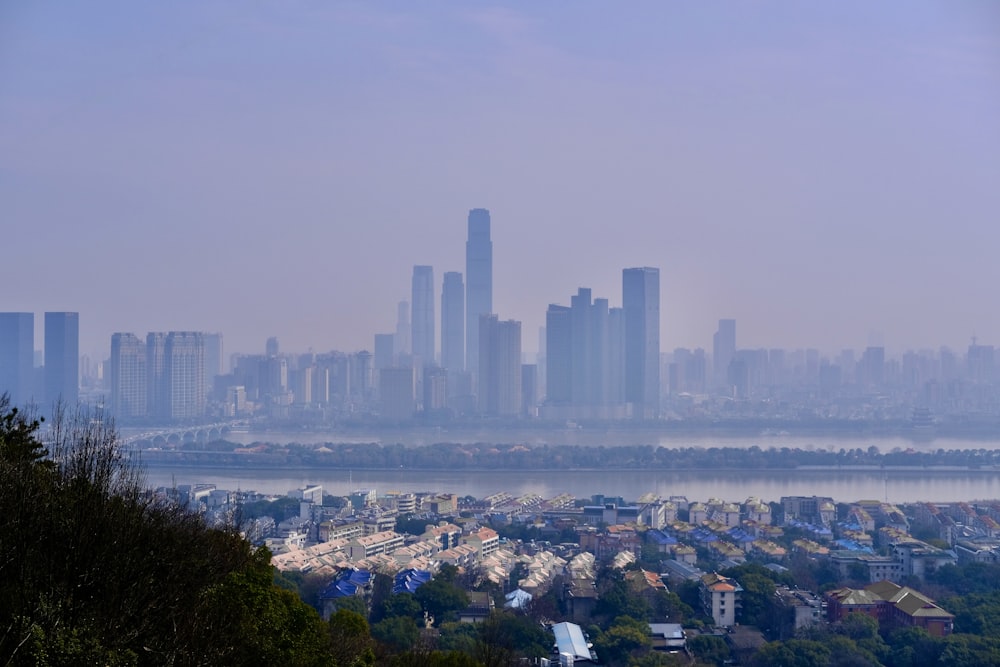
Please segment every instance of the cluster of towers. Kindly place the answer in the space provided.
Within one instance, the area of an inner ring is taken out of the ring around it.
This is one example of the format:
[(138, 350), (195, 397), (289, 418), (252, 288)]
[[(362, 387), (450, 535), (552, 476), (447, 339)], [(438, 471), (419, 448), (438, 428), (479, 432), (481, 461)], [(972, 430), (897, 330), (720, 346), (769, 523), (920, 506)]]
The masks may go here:
[(0, 393), (7, 392), (13, 405), (33, 403), (49, 406), (58, 401), (73, 406), (79, 399), (79, 314), (75, 312), (45, 312), (44, 317), (44, 349), (42, 358), (36, 360), (34, 346), (34, 313), (9, 312), (0, 314)]
[(546, 401), (541, 410), (544, 417), (555, 419), (591, 419), (654, 418), (658, 415), (660, 387), (659, 362), (659, 271), (655, 267), (627, 268), (623, 272), (622, 308), (610, 307), (607, 298), (592, 299), (591, 289), (580, 288), (569, 306), (550, 304), (546, 315), (545, 344)]
[(375, 365), (383, 414), (390, 418), (409, 418), (415, 410), (429, 413), (444, 410), (493, 416), (515, 416), (534, 410), (543, 381), (547, 390), (542, 416), (558, 419), (587, 418), (654, 418), (658, 411), (660, 387), (659, 364), (659, 270), (651, 267), (624, 269), (621, 307), (609, 308), (607, 299), (591, 300), (590, 289), (581, 289), (569, 307), (552, 305), (547, 312), (544, 360), (539, 365), (521, 364), (521, 322), (500, 319), (492, 309), (492, 246), (489, 210), (476, 208), (469, 212), (465, 275), (446, 271), (441, 284), (440, 355), (435, 352), (435, 288), (432, 266), (414, 265), (410, 303), (400, 302), (396, 334), (375, 334)]
[(221, 372), (222, 347), (222, 334), (174, 331), (170, 332), (149, 332), (144, 340), (131, 333), (116, 333), (112, 335), (109, 374), (109, 407), (116, 417), (126, 422), (139, 420), (176, 421), (198, 420), (205, 415), (208, 395), (215, 376)]

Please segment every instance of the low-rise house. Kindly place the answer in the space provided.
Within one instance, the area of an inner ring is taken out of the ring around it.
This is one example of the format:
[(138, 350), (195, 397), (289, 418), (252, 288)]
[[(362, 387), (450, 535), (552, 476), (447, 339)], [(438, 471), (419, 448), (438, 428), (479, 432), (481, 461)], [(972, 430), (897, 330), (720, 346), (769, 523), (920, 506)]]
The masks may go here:
[(374, 576), (371, 571), (350, 568), (340, 571), (337, 575), (323, 591), (320, 595), (320, 603), (324, 620), (328, 620), (337, 607), (337, 603), (345, 598), (354, 597), (359, 597), (364, 600), (367, 605), (371, 595)]
[(348, 541), (344, 549), (350, 559), (355, 561), (372, 557), (376, 555), (389, 554), (403, 546), (405, 541), (403, 536), (392, 531), (387, 531), (367, 536), (358, 537)]
[(826, 594), (829, 621), (841, 620), (851, 613), (864, 613), (877, 619), (883, 625), (890, 627), (921, 627), (933, 636), (946, 636), (952, 632), (954, 616), (938, 606), (931, 599), (912, 588), (901, 586), (890, 581), (883, 581), (869, 585), (861, 590), (844, 588), (831, 591)]
[(686, 648), (686, 638), (681, 624), (673, 623), (649, 623), (649, 635), (652, 649), (658, 651), (673, 653), (677, 653), (684, 652)]
[(775, 595), (775, 607), (777, 618), (777, 629), (780, 640), (793, 638), (800, 629), (823, 623), (827, 617), (827, 604), (824, 599), (811, 592), (789, 589), (786, 585), (776, 588)]
[(453, 523), (442, 521), (436, 525), (428, 525), (424, 533), (418, 537), (423, 540), (437, 542), (441, 549), (448, 549), (459, 545), (462, 533), (461, 528)]
[(475, 591), (466, 592), (470, 603), (458, 613), (460, 622), (469, 623), (478, 623), (487, 619), (494, 608), (494, 602), (492, 596), (486, 591), (479, 592)]
[(580, 626), (569, 622), (562, 622), (552, 626), (555, 642), (553, 661), (559, 660), (559, 664), (575, 665), (580, 664), (599, 664), (596, 654), (592, 651), (590, 643), (586, 638)]
[(483, 527), (476, 531), (460, 538), (460, 543), (475, 547), (478, 551), (480, 561), (498, 551), (500, 545), (499, 536), (497, 532), (491, 528)]

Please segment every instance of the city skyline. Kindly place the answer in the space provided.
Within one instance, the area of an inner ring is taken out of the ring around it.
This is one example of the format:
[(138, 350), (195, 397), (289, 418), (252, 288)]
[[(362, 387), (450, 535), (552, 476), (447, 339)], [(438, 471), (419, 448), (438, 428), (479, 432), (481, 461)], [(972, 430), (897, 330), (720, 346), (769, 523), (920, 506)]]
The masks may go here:
[(393, 330), (395, 302), (408, 297), (410, 270), (418, 261), (443, 272), (461, 270), (464, 212), (482, 206), (492, 214), (493, 312), (521, 321), (529, 351), (548, 305), (584, 286), (611, 296), (623, 266), (661, 267), (661, 349), (706, 347), (720, 317), (737, 319), (745, 347), (862, 348), (879, 338), (891, 350), (965, 346), (971, 338), (1000, 342), (1000, 313), (988, 308), (1000, 269), (992, 259), (1000, 176), (1000, 9), (994, 3), (806, 6), (665, 6), (642, 2), (627, 13), (586, 3), (569, 12), (545, 6), (314, 6), (275, 12), (266, 8), (177, 2), (170, 7), (119, 5), (113, 13), (23, 4), (5, 11), (0, 81), (0, 197), (5, 203), (5, 245), (17, 249), (0, 268), (0, 279), (13, 286), (0, 311), (81, 312), (80, 351), (101, 360), (115, 331), (196, 330), (225, 332), (229, 351), (252, 351), (273, 334), (296, 350), (370, 349), (372, 332)]

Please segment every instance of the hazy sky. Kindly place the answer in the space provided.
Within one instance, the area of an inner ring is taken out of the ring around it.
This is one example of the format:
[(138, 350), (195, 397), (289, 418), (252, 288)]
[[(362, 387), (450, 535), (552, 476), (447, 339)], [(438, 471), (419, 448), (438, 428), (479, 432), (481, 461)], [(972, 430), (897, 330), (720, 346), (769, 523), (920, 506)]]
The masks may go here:
[(535, 3), (133, 2), (61, 3), (9, 0), (0, 5), (0, 310), (75, 310), (81, 313), (81, 352), (107, 356), (111, 332), (189, 329), (223, 332), (227, 351), (262, 351), (266, 336), (276, 335), (286, 351), (372, 348), (372, 333), (394, 330), (397, 300), (409, 298), (412, 265), (433, 264), (438, 298), (444, 271), (464, 271), (465, 220), (470, 207), (490, 208), (493, 222), (495, 310), (524, 323), (524, 349), (534, 350), (547, 303), (566, 303), (580, 285), (620, 306), (622, 267), (660, 266), (663, 348), (708, 346), (719, 317), (736, 317), (740, 347), (864, 347), (875, 331), (891, 350), (1000, 340), (1000, 2), (663, 3)]

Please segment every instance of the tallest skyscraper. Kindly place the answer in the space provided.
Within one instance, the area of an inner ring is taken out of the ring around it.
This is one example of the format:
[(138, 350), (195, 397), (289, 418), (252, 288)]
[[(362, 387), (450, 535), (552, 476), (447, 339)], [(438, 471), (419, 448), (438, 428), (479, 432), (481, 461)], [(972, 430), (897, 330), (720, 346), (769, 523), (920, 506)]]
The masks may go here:
[(479, 359), (479, 330), (480, 316), (492, 314), (492, 243), (490, 233), (490, 212), (486, 209), (471, 209), (468, 216), (468, 234), (466, 248), (466, 367), (474, 376), (478, 373)]

